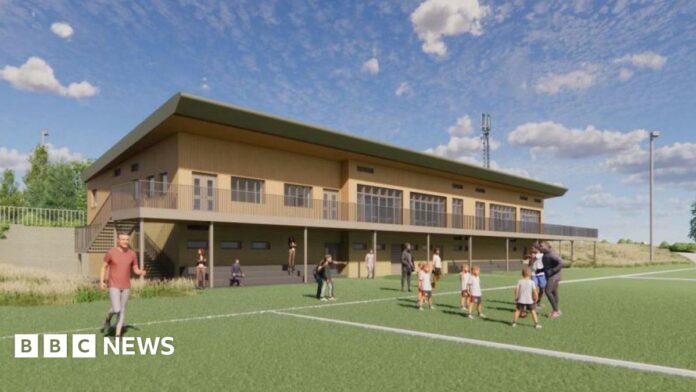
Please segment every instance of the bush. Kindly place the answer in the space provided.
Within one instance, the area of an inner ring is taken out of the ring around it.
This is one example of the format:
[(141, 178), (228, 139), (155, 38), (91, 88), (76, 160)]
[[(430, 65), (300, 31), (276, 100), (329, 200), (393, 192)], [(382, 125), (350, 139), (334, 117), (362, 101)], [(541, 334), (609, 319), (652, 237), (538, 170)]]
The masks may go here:
[(675, 243), (669, 247), (670, 251), (675, 252), (696, 252), (696, 243)]
[(665, 249), (669, 249), (670, 247), (670, 246), (669, 242), (665, 241), (664, 241), (660, 243), (659, 248)]

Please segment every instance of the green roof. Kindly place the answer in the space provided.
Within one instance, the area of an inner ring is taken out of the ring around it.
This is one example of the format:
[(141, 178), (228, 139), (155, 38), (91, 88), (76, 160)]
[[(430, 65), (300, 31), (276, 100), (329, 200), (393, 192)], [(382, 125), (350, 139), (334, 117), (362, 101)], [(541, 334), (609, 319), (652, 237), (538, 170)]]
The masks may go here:
[(407, 149), (328, 129), (249, 110), (232, 105), (179, 92), (171, 98), (134, 129), (112, 147), (83, 172), (82, 179), (87, 181), (126, 155), (135, 144), (147, 136), (159, 125), (172, 115), (178, 115), (209, 122), (235, 127), (309, 143), (430, 169), (510, 186), (517, 187), (551, 196), (562, 196), (568, 190), (563, 187), (526, 178), (458, 161), (438, 157), (433, 155)]

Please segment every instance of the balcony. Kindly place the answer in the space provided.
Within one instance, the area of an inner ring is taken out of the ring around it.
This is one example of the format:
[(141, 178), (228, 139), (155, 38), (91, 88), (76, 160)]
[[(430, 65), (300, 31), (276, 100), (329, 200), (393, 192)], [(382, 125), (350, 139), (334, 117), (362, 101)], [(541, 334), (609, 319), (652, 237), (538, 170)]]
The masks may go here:
[[(507, 234), (518, 234), (522, 237), (533, 238), (541, 237), (553, 239), (568, 237), (593, 240), (598, 237), (598, 229), (549, 224), (532, 221), (505, 220), (421, 210), (416, 211), (388, 205), (351, 203), (320, 199), (311, 199), (197, 186), (158, 183), (158, 182), (139, 181), (119, 185), (112, 188), (111, 209), (116, 218), (121, 211), (124, 219), (143, 217), (142, 211), (162, 210), (183, 213), (180, 219), (184, 220), (197, 214), (208, 217), (215, 216), (216, 220), (227, 221), (223, 217), (246, 217), (245, 223), (267, 222), (303, 225), (308, 222), (321, 227), (375, 230), (415, 231), (448, 234), (465, 234), (503, 236)], [(177, 214), (159, 214), (168, 218)]]

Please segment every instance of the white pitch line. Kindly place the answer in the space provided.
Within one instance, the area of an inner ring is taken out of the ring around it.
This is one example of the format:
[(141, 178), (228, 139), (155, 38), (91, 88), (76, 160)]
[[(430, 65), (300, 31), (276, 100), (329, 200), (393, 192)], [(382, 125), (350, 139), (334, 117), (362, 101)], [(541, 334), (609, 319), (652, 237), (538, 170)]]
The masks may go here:
[(676, 368), (657, 365), (573, 353), (496, 342), (446, 335), (375, 325), (300, 314), (281, 312), (277, 311), (271, 313), (279, 315), (323, 322), (350, 326), (359, 328), (439, 340), (490, 348), (527, 353), (570, 360), (618, 367), (677, 376), (687, 377), (696, 379), (696, 371), (688, 369)]
[(622, 279), (641, 280), (649, 280), (668, 281), (677, 281), (692, 282), (696, 282), (696, 278), (681, 278), (659, 277), (650, 277), (644, 276), (646, 277), (626, 277)]
[[(403, 299), (414, 298), (413, 294), (407, 296), (389, 297), (354, 301), (312, 305), (299, 306), (277, 309), (272, 309), (222, 314), (218, 314), (171, 319), (157, 320), (139, 323), (129, 324), (131, 326), (145, 326), (172, 323), (228, 318), (240, 316), (257, 315), (271, 312), (304, 310), (309, 309), (375, 303)], [(674, 272), (696, 270), (696, 266), (692, 268), (665, 270), (634, 274), (612, 275), (600, 277), (578, 279), (559, 282), (562, 284), (578, 283), (636, 276)], [(85, 328), (57, 331), (34, 332), (38, 334), (55, 334), (72, 333), (98, 330), (98, 327), (85, 327)], [(482, 289), (482, 291), (493, 291), (513, 289), (516, 286), (502, 286)], [(461, 291), (451, 291), (432, 294), (435, 296), (442, 296), (446, 295), (459, 294)], [(8, 339), (14, 338), (14, 334), (13, 335), (0, 336), (0, 341)]]

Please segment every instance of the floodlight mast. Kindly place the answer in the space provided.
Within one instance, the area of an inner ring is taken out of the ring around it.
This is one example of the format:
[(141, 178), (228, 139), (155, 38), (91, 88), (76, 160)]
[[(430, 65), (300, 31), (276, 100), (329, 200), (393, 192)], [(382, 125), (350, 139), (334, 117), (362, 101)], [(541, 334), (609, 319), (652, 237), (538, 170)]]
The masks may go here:
[(490, 137), (491, 127), (491, 118), (490, 114), (484, 113), (482, 115), (482, 136), (481, 136), (483, 151), (483, 166), (486, 168), (490, 168)]
[(653, 196), (654, 174), (654, 142), (660, 135), (660, 131), (651, 131), (650, 134), (649, 175), (649, 229), (650, 253), (649, 260), (651, 264), (654, 260), (653, 227), (654, 223), (653, 218)]

